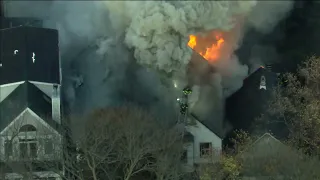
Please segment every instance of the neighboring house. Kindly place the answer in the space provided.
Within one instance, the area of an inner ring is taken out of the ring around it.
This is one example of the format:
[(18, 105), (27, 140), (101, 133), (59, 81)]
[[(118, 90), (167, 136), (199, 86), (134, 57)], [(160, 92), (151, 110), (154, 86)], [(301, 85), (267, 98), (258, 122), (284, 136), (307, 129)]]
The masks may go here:
[(60, 112), (61, 108), (60, 101), (61, 78), (60, 71), (58, 38), (58, 34), (57, 30), (39, 28), (25, 27), (14, 27), (0, 30), (2, 43), (1, 44), (0, 75), (0, 141), (1, 179), (53, 179), (58, 180), (61, 172), (62, 153), (61, 150), (62, 146), (61, 123)]
[[(271, 95), (273, 88), (277, 85), (278, 81), (278, 74), (273, 72), (268, 68), (261, 67), (247, 77), (243, 82), (243, 86), (236, 92), (226, 99), (225, 117), (231, 124), (234, 130), (242, 130), (247, 131), (251, 133), (254, 131), (267, 132), (271, 132), (278, 138), (282, 138), (287, 136), (287, 132), (285, 129), (285, 124), (281, 123), (268, 123), (262, 124), (255, 124), (256, 119), (260, 117), (266, 111)], [(235, 133), (231, 133), (224, 139), (223, 144), (232, 147), (232, 142), (229, 141)]]
[(313, 179), (313, 175), (318, 173), (319, 161), (314, 159), (309, 159), (304, 155), (296, 150), (284, 144), (269, 133), (266, 133), (260, 137), (246, 149), (242, 153), (238, 155), (238, 158), (241, 158), (242, 166), (242, 180), (251, 180), (278, 179), (286, 179), (283, 177), (294, 179)]
[(194, 114), (190, 114), (188, 118), (188, 122), (193, 122), (193, 124), (186, 126), (187, 133), (185, 137), (186, 140), (185, 145), (184, 160), (188, 167), (190, 171), (197, 165), (203, 163), (208, 163), (208, 156), (212, 154), (212, 158), (216, 158), (220, 155), (222, 148), (222, 140), (224, 135), (221, 126), (221, 128), (215, 124), (213, 120), (206, 120), (200, 121)]

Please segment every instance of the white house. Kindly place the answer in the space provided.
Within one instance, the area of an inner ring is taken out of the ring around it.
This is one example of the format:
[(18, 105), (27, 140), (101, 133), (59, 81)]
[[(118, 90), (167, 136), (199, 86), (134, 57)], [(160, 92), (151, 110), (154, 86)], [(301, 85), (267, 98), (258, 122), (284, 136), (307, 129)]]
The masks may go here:
[(61, 172), (62, 152), (61, 153), (62, 143), (60, 108), (60, 91), (61, 85), (58, 40), (58, 32), (55, 30), (39, 28), (25, 27), (18, 27), (0, 30), (2, 40), (0, 65), (0, 175), (0, 179), (21, 179), (25, 178), (38, 179), (47, 179), (58, 180)]
[(186, 126), (186, 131), (188, 132), (186, 136), (185, 149), (185, 153), (184, 155), (188, 170), (193, 170), (194, 165), (204, 163), (208, 163), (208, 154), (212, 155), (212, 158), (218, 158), (221, 152), (222, 148), (222, 142), (223, 138), (222, 127), (221, 128), (214, 123), (214, 121), (201, 121), (196, 118), (194, 114), (189, 114), (188, 121), (194, 122), (194, 124)]

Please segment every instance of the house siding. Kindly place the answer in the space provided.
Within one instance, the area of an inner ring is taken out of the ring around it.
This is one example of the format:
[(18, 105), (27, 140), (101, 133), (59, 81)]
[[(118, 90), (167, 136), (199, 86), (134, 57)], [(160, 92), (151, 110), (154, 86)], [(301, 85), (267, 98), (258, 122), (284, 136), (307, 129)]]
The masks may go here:
[[(1, 145), (0, 149), (1, 155), (5, 155), (5, 140), (12, 140), (13, 151), (11, 157), (9, 157), (9, 160), (18, 161), (19, 159), (19, 139), (16, 137), (22, 137), (27, 138), (32, 137), (37, 139), (38, 152), (37, 156), (39, 160), (50, 160), (52, 159), (57, 160), (61, 152), (61, 143), (62, 137), (56, 132), (45, 125), (41, 123), (42, 119), (36, 119), (40, 117), (33, 116), (27, 108), (23, 113), (19, 115), (17, 119), (14, 121), (6, 128), (1, 132), (0, 145)], [(18, 133), (19, 129), (25, 125), (31, 125), (35, 127), (37, 131), (36, 132)], [(44, 145), (47, 140), (52, 141), (53, 145), (53, 154), (45, 154), (44, 149)], [(1, 160), (4, 161), (5, 156), (0, 156)]]
[(194, 154), (193, 155), (193, 159), (194, 163), (204, 163), (208, 162), (205, 158), (201, 158), (200, 155), (200, 143), (211, 143), (212, 145), (213, 150), (216, 152), (220, 152), (222, 148), (222, 139), (220, 138), (206, 127), (202, 124), (200, 122), (196, 121), (196, 125), (194, 126), (189, 126), (187, 127), (187, 131), (191, 133), (194, 137), (194, 141), (192, 150), (192, 152), (190, 148), (190, 153)]

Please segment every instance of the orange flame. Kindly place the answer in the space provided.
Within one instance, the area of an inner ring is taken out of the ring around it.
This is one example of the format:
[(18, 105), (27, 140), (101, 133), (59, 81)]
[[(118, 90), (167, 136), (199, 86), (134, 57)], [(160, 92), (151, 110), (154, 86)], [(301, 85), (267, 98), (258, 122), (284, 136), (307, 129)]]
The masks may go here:
[(214, 61), (218, 60), (221, 56), (221, 50), (225, 42), (225, 41), (221, 35), (215, 32), (213, 32), (208, 35), (204, 37), (202, 36), (200, 36), (190, 35), (189, 38), (188, 46), (197, 52), (202, 56), (208, 61)]

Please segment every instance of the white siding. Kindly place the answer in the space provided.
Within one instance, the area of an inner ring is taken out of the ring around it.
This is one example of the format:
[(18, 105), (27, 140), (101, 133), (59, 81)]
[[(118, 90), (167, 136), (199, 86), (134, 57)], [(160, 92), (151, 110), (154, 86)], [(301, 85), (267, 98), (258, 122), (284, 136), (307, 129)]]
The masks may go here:
[(184, 145), (184, 149), (187, 150), (187, 163), (185, 165), (185, 169), (188, 173), (189, 172), (193, 171), (194, 160), (194, 156), (193, 153), (194, 155), (193, 149), (194, 151), (194, 143), (192, 142), (188, 142), (190, 143), (185, 143)]
[[(1, 132), (0, 145), (0, 159), (3, 160), (5, 152), (5, 140), (9, 140), (12, 139), (13, 153), (11, 158), (10, 156), (10, 160), (19, 160), (19, 146), (18, 137), (23, 138), (34, 137), (37, 139), (38, 153), (38, 160), (44, 159), (49, 160), (53, 158), (56, 159), (61, 155), (61, 145), (62, 139), (60, 135), (41, 119), (33, 115), (35, 114), (30, 110), (26, 109), (23, 113), (18, 116), (10, 125)], [(54, 154), (44, 154), (44, 148), (45, 142), (52, 139)], [(36, 132), (18, 133), (20, 128), (25, 125), (30, 125), (34, 126), (37, 130)]]
[(217, 151), (221, 151), (222, 147), (222, 140), (216, 135), (206, 127), (202, 124), (200, 122), (196, 121), (196, 125), (194, 126), (189, 126), (187, 127), (187, 131), (191, 133), (194, 137), (193, 155), (194, 163), (204, 163), (207, 161), (203, 158), (200, 158), (200, 143), (212, 143), (212, 146), (213, 150)]

